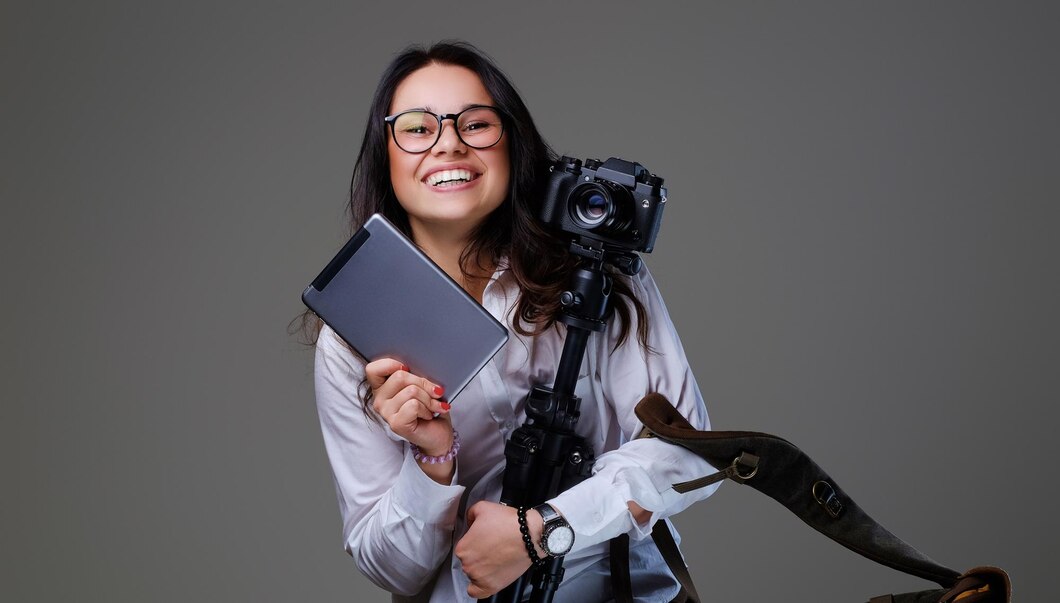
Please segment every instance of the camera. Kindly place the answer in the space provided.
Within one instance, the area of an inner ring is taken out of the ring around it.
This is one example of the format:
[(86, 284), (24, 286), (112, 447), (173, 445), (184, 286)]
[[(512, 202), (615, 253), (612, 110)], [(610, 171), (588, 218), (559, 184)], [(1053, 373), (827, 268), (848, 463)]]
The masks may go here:
[(551, 166), (540, 217), (543, 222), (567, 234), (600, 243), (606, 249), (627, 252), (651, 253), (661, 224), (662, 215), (667, 197), (662, 178), (649, 172), (643, 165), (613, 157), (604, 162), (588, 158), (584, 163), (578, 159), (564, 156)]

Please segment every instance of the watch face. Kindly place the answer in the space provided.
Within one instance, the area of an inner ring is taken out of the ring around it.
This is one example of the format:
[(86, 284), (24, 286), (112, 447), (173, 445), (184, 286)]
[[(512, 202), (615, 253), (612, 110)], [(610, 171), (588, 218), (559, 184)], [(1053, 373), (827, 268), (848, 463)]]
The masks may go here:
[(573, 545), (574, 537), (573, 530), (568, 526), (560, 526), (551, 530), (547, 536), (546, 544), (546, 548), (548, 552), (554, 555), (562, 555), (569, 551)]

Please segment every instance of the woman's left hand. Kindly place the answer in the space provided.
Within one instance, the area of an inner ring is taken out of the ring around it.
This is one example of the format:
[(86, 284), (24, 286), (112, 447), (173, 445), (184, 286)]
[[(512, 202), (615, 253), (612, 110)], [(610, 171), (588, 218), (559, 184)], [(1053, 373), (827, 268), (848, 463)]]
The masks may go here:
[[(515, 508), (492, 502), (480, 501), (468, 509), (466, 516), (468, 531), (456, 545), (454, 552), (461, 562), (465, 573), (471, 581), (467, 592), (472, 598), (481, 599), (496, 593), (513, 582), (530, 567), (530, 559), (520, 532)], [(543, 522), (537, 511), (529, 510), (526, 516), (532, 539), (536, 543), (540, 538)]]

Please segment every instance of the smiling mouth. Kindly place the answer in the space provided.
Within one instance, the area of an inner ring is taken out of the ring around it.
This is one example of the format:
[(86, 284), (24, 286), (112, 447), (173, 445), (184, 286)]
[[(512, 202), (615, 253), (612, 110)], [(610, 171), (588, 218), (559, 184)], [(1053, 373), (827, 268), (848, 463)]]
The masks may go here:
[(472, 181), (478, 178), (480, 174), (474, 173), (466, 169), (453, 169), (451, 170), (442, 170), (432, 173), (425, 179), (425, 183), (433, 187), (443, 188), (457, 185)]

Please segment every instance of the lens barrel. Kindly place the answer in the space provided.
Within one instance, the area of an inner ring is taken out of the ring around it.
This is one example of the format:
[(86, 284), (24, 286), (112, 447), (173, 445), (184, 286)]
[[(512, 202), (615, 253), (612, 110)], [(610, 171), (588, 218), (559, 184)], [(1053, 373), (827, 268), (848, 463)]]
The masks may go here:
[(607, 181), (599, 181), (577, 186), (570, 196), (569, 208), (571, 216), (579, 227), (611, 236), (620, 235), (629, 228), (633, 211), (633, 200), (626, 188)]

